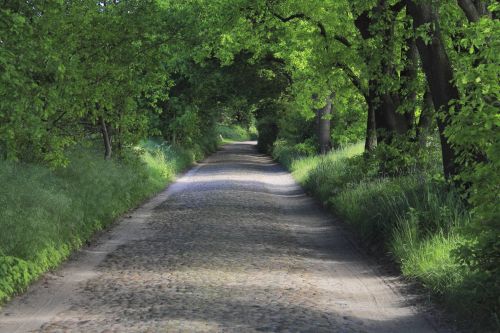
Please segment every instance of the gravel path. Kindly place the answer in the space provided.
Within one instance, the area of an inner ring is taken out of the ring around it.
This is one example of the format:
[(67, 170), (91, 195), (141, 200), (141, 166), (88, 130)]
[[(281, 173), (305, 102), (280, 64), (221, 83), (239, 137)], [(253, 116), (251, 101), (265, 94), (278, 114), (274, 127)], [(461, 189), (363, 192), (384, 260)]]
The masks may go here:
[(56, 272), (49, 274), (4, 308), (0, 314), (0, 332), (314, 332), (438, 332), (428, 315), (417, 311), (399, 291), (398, 282), (380, 273), (375, 266), (354, 247), (339, 224), (302, 191), (285, 170), (266, 156), (258, 154), (253, 143), (229, 144), (188, 173), (165, 191), (122, 219), (118, 225), (100, 237), (95, 244), (79, 252)]

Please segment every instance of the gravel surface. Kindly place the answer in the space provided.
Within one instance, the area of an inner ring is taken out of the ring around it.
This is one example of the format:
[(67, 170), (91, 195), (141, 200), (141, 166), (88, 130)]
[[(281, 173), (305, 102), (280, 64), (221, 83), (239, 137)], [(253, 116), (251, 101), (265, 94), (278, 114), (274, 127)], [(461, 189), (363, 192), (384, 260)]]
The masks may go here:
[(441, 332), (431, 315), (412, 306), (408, 296), (401, 292), (400, 281), (384, 274), (354, 246), (340, 224), (306, 195), (283, 168), (256, 151), (254, 142), (227, 145), (192, 170), (162, 193), (122, 219), (113, 229), (99, 237), (93, 245), (79, 252), (56, 272), (49, 274), (32, 286), (28, 292), (12, 301), (0, 312), (0, 332), (307, 332)]

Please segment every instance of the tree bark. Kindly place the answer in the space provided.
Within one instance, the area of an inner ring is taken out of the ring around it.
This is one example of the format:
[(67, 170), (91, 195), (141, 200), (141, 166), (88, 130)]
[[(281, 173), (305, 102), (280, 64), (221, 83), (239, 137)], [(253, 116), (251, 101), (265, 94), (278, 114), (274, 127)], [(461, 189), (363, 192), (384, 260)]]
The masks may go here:
[[(365, 95), (365, 100), (368, 106), (367, 119), (367, 126), (365, 142), (365, 152), (369, 152), (375, 149), (378, 143), (377, 139), (378, 135), (377, 130), (377, 119), (376, 115), (380, 106), (377, 96), (376, 88), (379, 84), (378, 80), (374, 79), (370, 79), (368, 83), (368, 91)], [(365, 11), (358, 16), (355, 21), (355, 25), (363, 39), (367, 40), (373, 37), (370, 28), (372, 21), (368, 11)]]
[(474, 22), (478, 21), (480, 19), (480, 15), (477, 9), (474, 4), (471, 0), (458, 0), (459, 5), (462, 9), (466, 16), (469, 21)]
[(367, 124), (366, 136), (365, 145), (365, 152), (369, 152), (374, 150), (377, 145), (377, 136), (375, 111), (374, 98), (374, 93), (372, 92), (364, 97), (368, 105)]
[(332, 96), (328, 96), (326, 106), (317, 110), (317, 123), (318, 137), (320, 153), (325, 154), (329, 152), (332, 148), (330, 132), (331, 130), (331, 125), (332, 103)]
[(413, 129), (415, 125), (415, 107), (417, 103), (417, 93), (416, 84), (418, 77), (419, 62), (418, 61), (419, 56), (418, 51), (414, 37), (410, 37), (407, 41), (406, 61), (407, 61), (406, 65), (404, 69), (401, 74), (404, 81), (402, 88), (404, 92), (404, 99), (413, 106), (413, 109), (405, 111), (403, 122), (404, 120), (406, 128), (407, 131)]
[[(369, 82), (367, 103), (369, 106), (367, 124), (367, 135), (364, 148), (368, 151), (372, 149), (379, 143), (383, 142), (390, 143), (395, 134), (404, 134), (409, 130), (408, 121), (405, 115), (396, 113), (396, 111), (400, 104), (400, 98), (398, 94), (394, 95), (389, 92), (379, 92), (380, 80), (372, 78)], [(361, 35), (364, 40), (372, 39), (374, 32), (369, 29), (375, 22), (384, 20), (382, 15), (385, 11), (393, 9), (384, 0), (380, 0), (376, 6), (370, 12), (366, 11), (359, 15), (355, 20), (355, 24)], [(387, 23), (388, 25), (383, 27), (380, 32), (384, 38), (384, 45), (390, 48), (393, 42), (394, 24), (394, 14)], [(382, 59), (380, 63), (374, 64), (386, 76), (396, 75), (395, 70), (389, 59)]]
[(488, 11), (487, 4), (483, 1), (477, 0), (471, 1), (473, 0), (458, 0), (458, 3), (461, 8), (470, 22), (478, 22), (482, 16), (487, 16), (491, 17)]
[[(408, 49), (405, 56), (407, 61), (401, 75), (403, 82), (400, 88), (396, 91), (383, 92), (380, 97), (382, 101), (380, 115), (377, 119), (377, 126), (380, 130), (379, 141), (384, 141), (390, 143), (395, 135), (406, 135), (409, 130), (413, 128), (413, 119), (414, 113), (408, 110), (404, 113), (398, 112), (402, 100), (416, 102), (416, 93), (413, 84), (417, 77), (417, 51), (413, 38), (408, 38), (406, 42)], [(388, 5), (386, 1), (380, 1), (376, 10), (382, 15), (389, 10), (390, 15), (380, 19), (384, 25), (381, 31), (383, 38), (383, 47), (390, 51), (394, 48), (394, 35), (397, 13), (401, 8), (393, 9), (393, 7)], [(391, 77), (397, 80), (398, 75), (391, 55), (390, 57), (383, 57), (380, 65), (383, 75), (387, 77)]]
[(108, 160), (111, 159), (112, 151), (111, 140), (107, 126), (103, 118), (101, 116), (100, 120), (101, 126), (101, 131), (103, 139), (105, 151), (104, 155), (104, 159)]
[(424, 94), (422, 105), (422, 112), (419, 118), (419, 121), (416, 128), (416, 137), (421, 147), (425, 147), (427, 143), (427, 137), (429, 136), (432, 123), (433, 122), (434, 108), (432, 96), (428, 88)]
[(458, 174), (458, 167), (455, 161), (456, 155), (454, 150), (445, 134), (445, 130), (450, 124), (450, 102), (459, 98), (459, 93), (457, 87), (452, 83), (453, 77), (453, 73), (451, 63), (446, 52), (440, 30), (437, 14), (431, 4), (407, 0), (408, 13), (412, 16), (415, 30), (423, 25), (428, 24), (434, 27), (431, 38), (431, 42), (426, 44), (422, 38), (418, 38), (416, 42), (424, 70), (432, 96), (434, 105), (438, 115), (436, 118), (438, 125), (442, 151), (443, 165), (444, 176), (448, 179)]

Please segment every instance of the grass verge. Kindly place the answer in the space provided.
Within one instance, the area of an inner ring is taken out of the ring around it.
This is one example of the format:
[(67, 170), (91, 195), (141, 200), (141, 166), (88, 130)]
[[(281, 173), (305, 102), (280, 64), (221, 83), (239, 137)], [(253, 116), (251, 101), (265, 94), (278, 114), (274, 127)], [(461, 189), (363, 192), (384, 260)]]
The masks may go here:
[(0, 162), (0, 263), (0, 303), (5, 302), (13, 295), (26, 289), (28, 285), (46, 271), (56, 267), (74, 251), (87, 242), (96, 231), (104, 229), (119, 216), (161, 190), (174, 179), (175, 175), (189, 166), (197, 159), (202, 159), (201, 149), (188, 150), (148, 141), (142, 144), (120, 161), (106, 161), (102, 159), (101, 153), (89, 148), (81, 148), (69, 153), (70, 164), (65, 168), (53, 170), (40, 165)]
[(416, 171), (405, 175), (385, 177), (370, 172), (368, 164), (362, 156), (363, 144), (352, 145), (323, 156), (301, 154), (300, 147), (287, 145), (284, 141), (277, 141), (274, 147), (273, 156), (290, 170), (295, 178), (306, 190), (319, 199), (345, 221), (366, 242), (387, 251), (399, 265), (402, 273), (406, 277), (417, 281), (424, 286), (435, 299), (443, 303), (458, 318), (468, 321), (468, 328), (483, 332), (496, 329), (490, 327), (491, 317), (496, 318), (492, 308), (485, 307), (484, 300), (487, 295), (479, 288), (488, 289), (473, 280), (476, 275), (458, 261), (455, 252), (464, 241), (464, 233), (472, 218), (468, 210), (454, 191), (448, 189), (444, 183)]

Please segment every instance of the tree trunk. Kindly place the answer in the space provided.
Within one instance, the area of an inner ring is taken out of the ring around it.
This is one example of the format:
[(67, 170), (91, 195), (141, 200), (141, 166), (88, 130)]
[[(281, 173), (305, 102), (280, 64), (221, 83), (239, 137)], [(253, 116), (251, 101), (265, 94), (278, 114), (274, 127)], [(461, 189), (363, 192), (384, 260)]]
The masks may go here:
[(416, 30), (423, 25), (428, 24), (434, 27), (431, 42), (426, 44), (422, 38), (418, 38), (416, 42), (424, 70), (432, 96), (434, 105), (438, 115), (437, 119), (442, 151), (444, 176), (448, 179), (458, 174), (458, 168), (455, 162), (456, 155), (444, 132), (450, 123), (450, 102), (459, 98), (459, 92), (452, 82), (453, 78), (453, 73), (450, 61), (446, 52), (440, 30), (437, 14), (431, 4), (418, 2), (418, 4), (411, 0), (407, 0), (407, 8), (414, 21), (414, 29)]
[(411, 109), (405, 110), (403, 122), (405, 123), (406, 130), (409, 131), (415, 127), (415, 110), (417, 102), (417, 84), (419, 64), (418, 60), (419, 56), (416, 44), (415, 39), (412, 37), (407, 40), (406, 63), (405, 67), (401, 74), (404, 81), (402, 87), (403, 91), (402, 95), (406, 103), (410, 104)]
[(317, 110), (317, 125), (319, 146), (321, 154), (325, 154), (329, 152), (332, 148), (330, 132), (331, 130), (331, 125), (332, 103), (332, 96), (328, 97), (326, 106), (322, 108)]
[(416, 128), (416, 137), (421, 147), (425, 147), (427, 143), (427, 137), (429, 136), (432, 123), (433, 122), (434, 108), (432, 96), (428, 88), (424, 95), (422, 103), (422, 112), (419, 118), (418, 124)]
[(381, 105), (377, 108), (375, 113), (377, 128), (377, 138), (378, 142), (383, 142), (390, 143), (395, 134), (405, 134), (408, 129), (405, 116), (396, 112), (399, 105), (399, 101), (389, 94), (385, 93), (381, 95)]
[(488, 11), (487, 4), (485, 1), (475, 0), (458, 0), (458, 3), (461, 8), (470, 22), (475, 22), (479, 21), (482, 16), (486, 16), (491, 18), (491, 14)]
[(105, 151), (104, 158), (107, 160), (111, 159), (112, 151), (111, 140), (107, 126), (103, 118), (101, 116), (100, 120), (101, 126), (101, 131), (103, 139)]
[[(368, 83), (368, 91), (365, 95), (365, 100), (368, 106), (367, 119), (367, 126), (365, 142), (365, 152), (369, 152), (375, 149), (378, 143), (377, 139), (378, 135), (377, 130), (377, 119), (376, 115), (378, 111), (376, 110), (380, 107), (380, 103), (377, 102), (377, 95), (376, 88), (379, 82), (375, 79), (370, 79)], [(368, 11), (365, 11), (358, 16), (355, 21), (355, 25), (360, 33), (363, 39), (367, 40), (373, 37), (370, 28), (372, 21)]]
[(365, 152), (369, 152), (374, 150), (377, 145), (377, 133), (376, 126), (375, 109), (373, 92), (364, 97), (366, 101), (368, 106), (367, 121), (367, 125), (365, 145)]
[[(369, 105), (367, 125), (367, 135), (365, 145), (365, 149), (368, 151), (372, 149), (378, 144), (382, 142), (390, 143), (395, 134), (404, 134), (409, 130), (408, 121), (405, 115), (396, 113), (396, 111), (400, 104), (400, 99), (398, 95), (394, 95), (389, 92), (379, 92), (378, 90), (381, 85), (379, 79), (372, 79), (369, 81), (367, 105)], [(394, 26), (394, 14), (386, 23), (382, 20), (388, 20), (381, 15), (389, 9), (386, 1), (380, 0), (377, 4), (371, 11), (365, 11), (356, 18), (355, 24), (361, 35), (364, 40), (368, 40), (373, 38), (373, 32), (369, 28), (376, 23), (385, 23), (388, 24), (378, 31), (384, 36), (384, 47), (390, 48), (393, 42)], [(394, 67), (390, 60), (382, 58), (379, 63), (374, 64), (374, 66), (380, 68), (384, 76), (396, 76)], [(367, 58), (367, 63), (371, 60)]]

